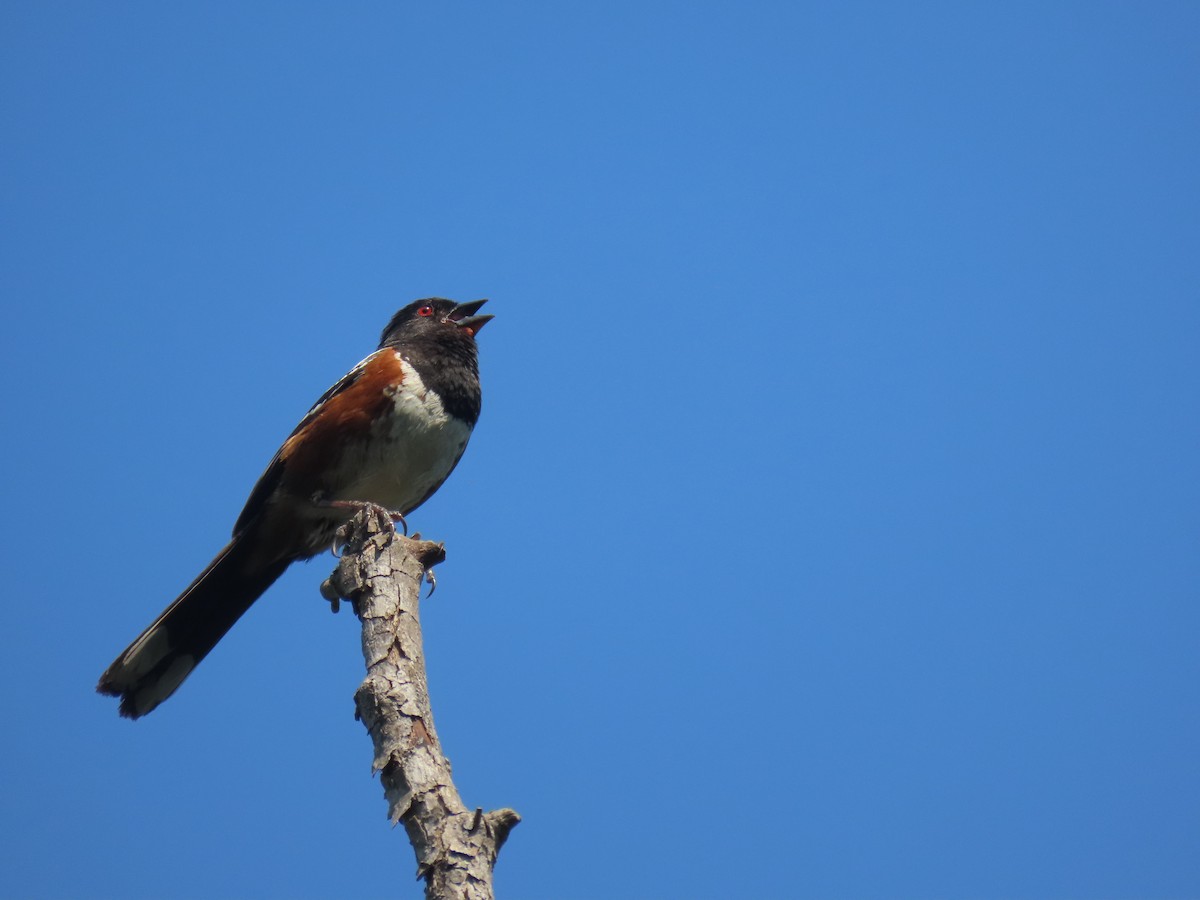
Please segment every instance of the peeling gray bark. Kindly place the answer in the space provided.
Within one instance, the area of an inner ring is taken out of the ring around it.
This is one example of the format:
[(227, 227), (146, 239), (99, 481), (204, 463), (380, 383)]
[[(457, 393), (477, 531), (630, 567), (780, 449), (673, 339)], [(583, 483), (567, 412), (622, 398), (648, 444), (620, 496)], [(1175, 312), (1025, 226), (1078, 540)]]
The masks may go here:
[(391, 823), (403, 822), (418, 859), (417, 877), (425, 879), (427, 900), (492, 900), (492, 873), (498, 852), (520, 817), (511, 808), (487, 812), (466, 809), (451, 779), (451, 767), (444, 754), (434, 726), (427, 686), (419, 613), (420, 588), (427, 569), (446, 558), (443, 545), (392, 533), (369, 511), (351, 520), (344, 557), (321, 591), (337, 609), (339, 596), (350, 600), (362, 624), (362, 647), (368, 675), (355, 694), (357, 713), (374, 742), (374, 770), (380, 773)]

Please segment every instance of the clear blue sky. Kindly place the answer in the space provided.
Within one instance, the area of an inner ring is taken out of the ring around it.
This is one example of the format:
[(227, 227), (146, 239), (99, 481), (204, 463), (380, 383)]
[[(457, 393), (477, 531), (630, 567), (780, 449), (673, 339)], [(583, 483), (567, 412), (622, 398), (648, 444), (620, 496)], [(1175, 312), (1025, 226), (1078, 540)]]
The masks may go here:
[(411, 524), (449, 547), (425, 621), (437, 723), (469, 805), (516, 807), (525, 818), (501, 856), (496, 881), (504, 898), (1175, 898), (1200, 896), (1200, 9), (1193, 3), (638, 3), (6, 3), (0, 13), (0, 287), (4, 300), (6, 628), (1, 662), (4, 788), (0, 896), (151, 898), (421, 896), (405, 835), (389, 829), (366, 735), (351, 713), (361, 667), (354, 619), (331, 615), (316, 590), (332, 558), (293, 568), (161, 711), (132, 724), (92, 691), (99, 672), (220, 548), (255, 478), (307, 405), (369, 350), (392, 311), (417, 296), (490, 297), (495, 320), (481, 336), (485, 411), (463, 465)]

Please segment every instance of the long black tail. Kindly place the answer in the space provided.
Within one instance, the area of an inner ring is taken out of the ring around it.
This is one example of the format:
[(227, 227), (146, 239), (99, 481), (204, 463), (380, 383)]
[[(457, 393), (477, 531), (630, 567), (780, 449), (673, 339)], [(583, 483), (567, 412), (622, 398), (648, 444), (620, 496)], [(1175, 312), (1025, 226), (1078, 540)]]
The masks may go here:
[(121, 697), (120, 715), (136, 719), (151, 711), (168, 698), (262, 593), (282, 575), (291, 561), (286, 559), (265, 565), (253, 559), (249, 548), (254, 542), (240, 536), (234, 538), (178, 598), (122, 652), (101, 677), (97, 689), (100, 693)]

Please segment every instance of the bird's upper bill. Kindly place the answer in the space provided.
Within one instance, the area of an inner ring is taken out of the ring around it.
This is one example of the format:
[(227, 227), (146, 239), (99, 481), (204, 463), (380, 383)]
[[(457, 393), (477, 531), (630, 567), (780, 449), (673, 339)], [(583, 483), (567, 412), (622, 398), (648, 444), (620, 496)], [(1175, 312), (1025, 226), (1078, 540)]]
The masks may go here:
[(447, 314), (446, 319), (460, 328), (466, 329), (473, 337), (489, 321), (495, 317), (491, 315), (477, 315), (478, 310), (486, 303), (486, 298), (480, 300), (458, 304)]

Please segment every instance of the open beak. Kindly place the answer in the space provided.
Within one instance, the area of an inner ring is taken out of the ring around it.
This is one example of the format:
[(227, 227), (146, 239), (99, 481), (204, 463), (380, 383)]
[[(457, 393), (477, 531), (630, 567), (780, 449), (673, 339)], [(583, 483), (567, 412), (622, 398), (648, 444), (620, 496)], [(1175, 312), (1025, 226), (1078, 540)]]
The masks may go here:
[(477, 315), (478, 310), (486, 303), (486, 298), (456, 305), (449, 313), (446, 318), (458, 327), (467, 329), (470, 334), (475, 335), (489, 321), (495, 317), (491, 315)]

